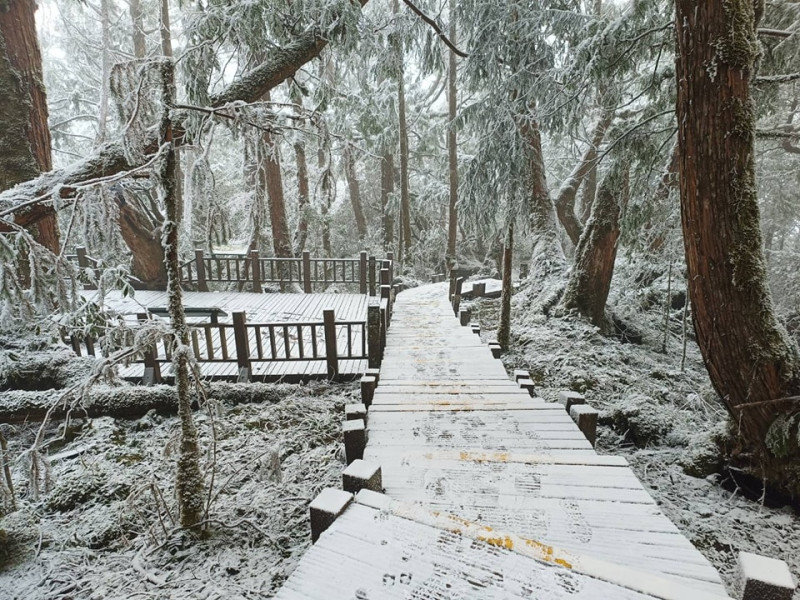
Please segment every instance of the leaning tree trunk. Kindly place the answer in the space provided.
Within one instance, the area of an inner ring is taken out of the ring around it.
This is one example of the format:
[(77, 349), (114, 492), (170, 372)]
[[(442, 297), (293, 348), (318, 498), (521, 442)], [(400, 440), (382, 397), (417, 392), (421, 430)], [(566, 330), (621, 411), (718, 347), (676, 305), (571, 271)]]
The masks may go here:
[[(42, 64), (35, 24), (35, 0), (10, 0), (0, 7), (0, 124), (0, 192), (52, 169), (51, 156), (51, 142), (48, 124), (48, 111), (42, 73)], [(52, 207), (39, 204), (28, 211), (35, 240), (57, 255), (60, 251), (59, 232), (55, 212)]]
[[(203, 476), (199, 466), (200, 455), (197, 432), (192, 415), (192, 402), (189, 375), (189, 363), (192, 356), (182, 300), (178, 239), (180, 215), (176, 191), (177, 186), (176, 177), (177, 172), (172, 130), (168, 109), (165, 108), (160, 127), (160, 137), (169, 147), (159, 173), (160, 182), (166, 213), (163, 236), (164, 260), (166, 266), (168, 306), (173, 334), (173, 369), (178, 400), (178, 411), (181, 429), (180, 450), (176, 475), (176, 489), (181, 527), (188, 528), (196, 526), (201, 520), (203, 513)], [(165, 59), (163, 70), (165, 92), (163, 100), (169, 105), (174, 104), (175, 92), (173, 77), (173, 62)]]
[(628, 184), (628, 171), (619, 164), (615, 164), (600, 184), (589, 218), (576, 248), (575, 263), (561, 302), (561, 307), (568, 310), (575, 309), (597, 326), (601, 328), (605, 326), (605, 306), (610, 289), (617, 249), (617, 241), (620, 235), (619, 218), (621, 208), (619, 198), (626, 196)]
[(501, 307), (497, 336), (497, 341), (504, 350), (508, 350), (510, 343), (511, 309), (512, 289), (512, 269), (513, 247), (513, 221), (508, 224), (505, 241), (503, 249)]
[(580, 161), (562, 184), (556, 196), (555, 206), (558, 217), (572, 243), (577, 246), (582, 233), (583, 227), (575, 212), (575, 203), (577, 192), (584, 179), (597, 164), (598, 147), (602, 144), (606, 131), (613, 121), (614, 115), (614, 110), (605, 110), (596, 127), (590, 144)]
[(754, 457), (753, 471), (769, 483), (780, 485), (795, 494), (800, 491), (797, 430), (789, 416), (797, 413), (798, 404), (792, 397), (800, 393), (800, 360), (798, 350), (776, 318), (767, 282), (755, 178), (755, 112), (750, 93), (750, 80), (759, 50), (755, 28), (764, 4), (748, 0), (676, 0), (676, 22), (678, 46), (677, 65), (680, 187), (682, 224), (697, 341), (712, 382), (732, 416), (744, 452)]
[[(404, 75), (404, 46), (400, 32), (394, 32), (391, 47), (396, 56), (397, 63), (399, 67), (397, 75), (398, 92), (398, 126), (400, 153), (400, 235), (401, 241), (399, 251), (399, 261), (401, 266), (411, 246), (410, 198), (409, 183), (409, 146), (406, 110), (406, 101)], [(393, 12), (396, 16), (399, 12), (399, 0), (393, 0)]]

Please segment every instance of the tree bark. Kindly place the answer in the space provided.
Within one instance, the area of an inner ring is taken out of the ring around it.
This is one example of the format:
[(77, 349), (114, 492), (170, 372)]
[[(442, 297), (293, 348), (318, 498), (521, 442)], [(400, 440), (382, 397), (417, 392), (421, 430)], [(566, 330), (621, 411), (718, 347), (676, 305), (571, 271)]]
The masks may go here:
[(357, 229), (360, 241), (364, 241), (368, 234), (366, 221), (361, 200), (360, 188), (356, 173), (355, 158), (353, 154), (351, 144), (346, 144), (344, 151), (344, 170), (347, 181), (350, 199), (354, 214)]
[(102, 75), (98, 127), (98, 134), (95, 140), (97, 146), (102, 145), (105, 141), (109, 107), (109, 86), (111, 67), (110, 11), (109, 0), (100, 0), (101, 23), (102, 37)]
[[(287, 218), (283, 188), (283, 183), (279, 152), (279, 148), (270, 131), (266, 130), (262, 133), (259, 151), (259, 169), (266, 185), (273, 242), (273, 250), (277, 258), (290, 258), (294, 256)], [(268, 91), (263, 98), (268, 104), (272, 100)]]
[(510, 222), (507, 227), (506, 237), (503, 249), (501, 306), (497, 337), (498, 342), (504, 350), (508, 350), (510, 343), (511, 309), (512, 289), (512, 270), (513, 248), (513, 222)]
[[(398, 124), (400, 155), (400, 227), (401, 245), (399, 255), (399, 262), (402, 263), (411, 246), (410, 198), (409, 185), (409, 151), (404, 74), (404, 46), (399, 32), (395, 32), (391, 46), (396, 54), (398, 93)], [(396, 16), (399, 12), (399, 0), (393, 0), (393, 12)]]
[(528, 146), (530, 181), (530, 194), (528, 204), (528, 216), (533, 239), (533, 246), (530, 278), (540, 282), (554, 275), (561, 276), (566, 266), (566, 260), (558, 236), (555, 211), (548, 189), (542, 151), (540, 130), (536, 121), (528, 120), (518, 124), (520, 133)]
[(758, 51), (756, 25), (764, 6), (751, 0), (677, 0), (676, 6), (679, 151), (681, 213), (696, 337), (711, 380), (732, 416), (743, 448), (755, 458), (753, 469), (758, 476), (795, 494), (800, 490), (797, 463), (797, 430), (787, 416), (796, 411), (796, 404), (786, 398), (800, 393), (800, 360), (798, 350), (776, 318), (767, 282), (755, 181), (754, 146), (755, 112), (750, 93), (750, 81)]
[(620, 233), (619, 220), (621, 208), (620, 197), (625, 198), (627, 194), (628, 180), (628, 170), (615, 163), (600, 184), (590, 216), (576, 248), (575, 263), (561, 302), (561, 307), (568, 310), (575, 309), (595, 325), (601, 328), (606, 326), (605, 307), (610, 289), (617, 249), (617, 243)]
[(389, 205), (390, 197), (394, 192), (395, 179), (394, 176), (394, 156), (391, 148), (386, 148), (381, 159), (381, 204), (383, 216), (384, 244), (384, 251), (391, 251), (394, 243), (394, 215)]
[[(35, 24), (35, 0), (9, 0), (0, 12), (0, 124), (0, 191), (6, 190), (52, 169), (51, 156), (51, 142), (48, 124), (48, 112), (42, 72), (42, 64)], [(57, 255), (60, 251), (59, 233), (55, 212), (51, 206), (42, 206), (36, 210), (36, 220), (27, 222), (16, 220), (17, 224), (28, 227), (33, 225), (33, 235), (38, 242)]]
[[(451, 49), (448, 54), (448, 118), (449, 122), (447, 139), (448, 149), (449, 196), (448, 211), (448, 239), (445, 260), (447, 272), (456, 265), (456, 247), (458, 228), (457, 203), (458, 199), (458, 171), (457, 148), (457, 135), (455, 127), (455, 122), (457, 114), (457, 67), (456, 54)], [(449, 0), (448, 4), (450, 24), (449, 33), (450, 41), (456, 46), (456, 5), (455, 0)]]
[(575, 213), (575, 203), (577, 192), (583, 180), (596, 165), (597, 161), (598, 150), (614, 117), (614, 111), (606, 110), (595, 128), (592, 140), (580, 161), (562, 184), (556, 196), (555, 205), (558, 218), (573, 244), (577, 246), (581, 235), (583, 226)]
[(161, 231), (160, 224), (153, 223), (144, 210), (132, 204), (120, 191), (116, 196), (116, 200), (118, 207), (120, 232), (123, 239), (132, 252), (132, 263), (131, 272), (139, 281), (136, 287), (144, 289), (164, 289), (167, 278), (161, 241)]
[[(294, 143), (294, 147), (297, 169), (298, 191), (298, 216), (294, 246), (296, 255), (300, 256), (305, 248), (308, 232), (308, 213), (310, 209), (309, 202), (310, 194), (306, 150), (304, 139), (299, 139)], [(295, 112), (300, 116), (302, 112), (302, 95), (296, 91), (297, 86), (290, 85), (290, 95), (296, 106)]]
[[(169, 314), (174, 338), (173, 365), (181, 430), (180, 447), (175, 482), (180, 524), (185, 528), (192, 528), (199, 523), (203, 515), (204, 483), (200, 465), (200, 452), (197, 434), (192, 415), (192, 403), (189, 374), (189, 364), (192, 356), (182, 300), (179, 254), (179, 225), (180, 215), (176, 191), (176, 164), (175, 149), (172, 140), (172, 125), (166, 108), (160, 126), (160, 141), (170, 145), (159, 173), (166, 214), (163, 241), (167, 280), (167, 294)], [(172, 60), (166, 60), (162, 72), (166, 80), (164, 84), (166, 95), (164, 101), (174, 105), (175, 97)]]
[(146, 57), (146, 40), (143, 25), (143, 16), (141, 6), (141, 0), (129, 0), (129, 10), (132, 26), (133, 52), (135, 58), (142, 59)]

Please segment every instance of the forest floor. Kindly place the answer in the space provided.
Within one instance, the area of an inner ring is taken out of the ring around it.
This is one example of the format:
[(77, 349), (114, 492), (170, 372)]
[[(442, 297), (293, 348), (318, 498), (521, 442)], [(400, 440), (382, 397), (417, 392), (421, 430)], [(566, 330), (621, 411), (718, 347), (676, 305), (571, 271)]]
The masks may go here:
[[(310, 543), (307, 505), (324, 486), (339, 486), (343, 462), (340, 435), (344, 404), (359, 401), (355, 384), (264, 385), (263, 401), (244, 402), (236, 398), (235, 387), (215, 384), (207, 407), (195, 414), (205, 458), (206, 482), (214, 482), (205, 533), (197, 540), (190, 540), (174, 526), (175, 514), (172, 481), (176, 456), (177, 417), (150, 413), (134, 421), (102, 417), (70, 427), (69, 442), (59, 442), (61, 422), (46, 429), (45, 440), (52, 440), (49, 471), (40, 475), (52, 488), (35, 500), (27, 471), (32, 461), (24, 452), (32, 446), (40, 424), (3, 425), (14, 464), (19, 509), (0, 521), (0, 600), (139, 598), (261, 598), (273, 596)], [(683, 370), (680, 309), (672, 310), (667, 351), (662, 353), (658, 311), (631, 310), (621, 316), (643, 333), (642, 344), (624, 343), (573, 317), (549, 318), (525, 310), (525, 290), (516, 297), (512, 350), (502, 358), (508, 369), (529, 369), (541, 396), (554, 401), (560, 389), (583, 391), (589, 403), (602, 410), (597, 450), (624, 456), (666, 514), (718, 569), (733, 593), (737, 551), (751, 551), (787, 560), (796, 578), (800, 575), (800, 520), (789, 506), (768, 506), (749, 498), (721, 466), (718, 441), (725, 437), (725, 414), (710, 385), (696, 347), (690, 339)], [(472, 301), (473, 319), (481, 322), (485, 339), (493, 338), (499, 300)], [(65, 359), (60, 353), (61, 368), (77, 379), (88, 375), (91, 364), (85, 359)], [(18, 395), (30, 392), (0, 392), (0, 405)]]

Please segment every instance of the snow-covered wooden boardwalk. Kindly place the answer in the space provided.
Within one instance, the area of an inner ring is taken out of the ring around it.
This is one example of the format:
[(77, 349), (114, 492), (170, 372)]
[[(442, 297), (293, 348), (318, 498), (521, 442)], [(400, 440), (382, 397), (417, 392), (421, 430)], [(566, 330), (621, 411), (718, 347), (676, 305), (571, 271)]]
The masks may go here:
[[(230, 324), (234, 313), (245, 312), (248, 323), (249, 348), (254, 353), (258, 349), (263, 358), (254, 357), (251, 363), (252, 377), (261, 380), (293, 380), (328, 376), (328, 367), (325, 360), (311, 358), (324, 355), (323, 311), (333, 309), (337, 323), (345, 323), (337, 326), (338, 372), (341, 377), (353, 377), (367, 369), (365, 329), (369, 296), (357, 294), (311, 293), (183, 292), (184, 306), (199, 311), (221, 310), (216, 320), (220, 326), (210, 325), (207, 312), (198, 318), (186, 317), (193, 329), (192, 340), (201, 373), (205, 378), (234, 379), (238, 377), (237, 352), (234, 330)], [(167, 292), (139, 290), (133, 297), (126, 297), (114, 290), (105, 297), (105, 307), (116, 315), (135, 320), (137, 315), (150, 311), (164, 315), (167, 305)], [(134, 381), (141, 380), (146, 366), (139, 362), (121, 368), (120, 377)], [(162, 343), (157, 348), (157, 358), (163, 364), (162, 375), (168, 379), (172, 376), (170, 357)], [(96, 300), (97, 291), (83, 291), (84, 298)]]
[(368, 414), (368, 440), (363, 459), (380, 466), (385, 495), (363, 490), (305, 555), (277, 597), (281, 599), (474, 598), (694, 599), (727, 597), (718, 573), (663, 514), (621, 457), (598, 455), (561, 406), (533, 398), (510, 381), (501, 364), (469, 329), (458, 325), (441, 284), (405, 291), (397, 297), (378, 387)]

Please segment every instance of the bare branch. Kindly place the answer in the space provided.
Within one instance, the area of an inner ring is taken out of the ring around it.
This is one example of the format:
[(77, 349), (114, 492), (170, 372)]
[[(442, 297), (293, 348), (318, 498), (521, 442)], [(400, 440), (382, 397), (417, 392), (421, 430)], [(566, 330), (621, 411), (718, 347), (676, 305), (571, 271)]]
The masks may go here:
[(469, 55), (458, 49), (450, 40), (434, 20), (426, 15), (409, 0), (402, 0), (406, 5), (426, 23), (434, 29), (440, 39), (457, 55), (463, 58), (468, 58)]

